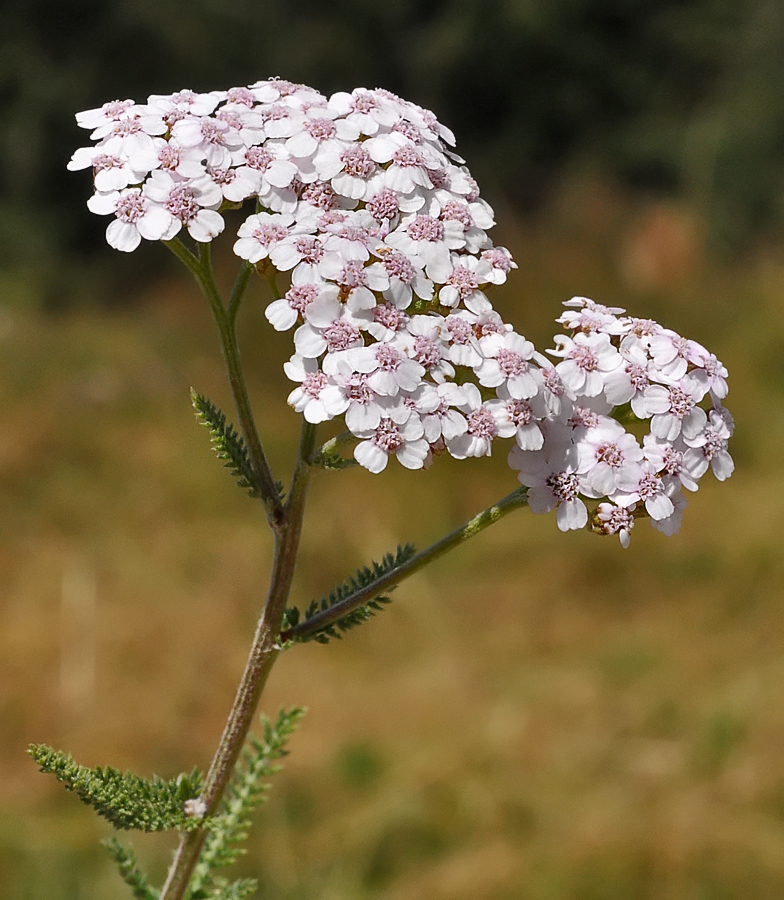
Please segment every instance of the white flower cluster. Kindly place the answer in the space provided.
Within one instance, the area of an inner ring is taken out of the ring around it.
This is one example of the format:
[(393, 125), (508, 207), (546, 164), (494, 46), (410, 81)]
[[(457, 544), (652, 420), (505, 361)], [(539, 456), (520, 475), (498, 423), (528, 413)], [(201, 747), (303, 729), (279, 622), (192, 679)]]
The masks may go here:
[[(557, 347), (549, 353), (560, 360), (553, 370), (542, 370), (551, 382), (541, 396), (548, 412), (537, 422), (543, 436), (538, 448), (515, 447), (509, 454), (510, 466), (519, 471), (520, 482), (530, 487), (529, 504), (534, 513), (556, 510), (560, 530), (579, 529), (589, 522), (584, 497), (600, 500), (591, 525), (604, 534), (618, 534), (625, 547), (636, 516), (648, 516), (656, 528), (669, 535), (678, 531), (686, 503), (682, 488), (694, 492), (709, 466), (721, 482), (730, 476), (735, 467), (726, 447), (735, 425), (729, 412), (721, 405), (728, 392), (726, 368), (704, 347), (650, 320), (623, 316), (623, 309), (606, 307), (579, 296), (564, 304), (570, 308), (557, 320), (571, 331), (571, 336), (559, 335), (555, 340)], [(633, 421), (640, 428), (649, 419), (649, 430), (641, 442), (620, 421)]]
[[(636, 515), (647, 515), (665, 533), (677, 530), (684, 505), (681, 488), (692, 490), (710, 465), (722, 481), (733, 469), (726, 447), (733, 421), (720, 403), (727, 393), (726, 370), (707, 350), (652, 322), (628, 318), (583, 298), (574, 298), (560, 321), (573, 335), (557, 337), (556, 366), (502, 320), (485, 293), (516, 267), (507, 249), (493, 246), (485, 231), (495, 222), (464, 162), (449, 149), (455, 139), (433, 114), (386, 91), (359, 89), (327, 98), (305, 86), (274, 79), (223, 92), (153, 95), (144, 106), (122, 100), (76, 115), (98, 144), (75, 151), (70, 169), (94, 168), (96, 192), (87, 204), (94, 213), (115, 215), (106, 232), (110, 246), (129, 252), (145, 240), (171, 240), (184, 226), (195, 241), (208, 243), (225, 228), (220, 209), (253, 198), (257, 210), (240, 226), (233, 251), (262, 270), (289, 273), (289, 289), (267, 307), (266, 316), (277, 331), (294, 328), (294, 354), (283, 368), (297, 385), (288, 402), (312, 424), (342, 417), (356, 439), (355, 460), (372, 472), (382, 472), (392, 454), (407, 468), (422, 468), (444, 451), (456, 458), (490, 455), (495, 437), (515, 439), (509, 462), (530, 489), (530, 507), (537, 513), (557, 508), (560, 529), (583, 528), (589, 521), (583, 497), (599, 500), (592, 527), (605, 533), (618, 533), (625, 546)], [(636, 420), (651, 419), (651, 432), (641, 445), (611, 414), (616, 407), (627, 408)], [(708, 395), (714, 403), (709, 413), (699, 405)]]

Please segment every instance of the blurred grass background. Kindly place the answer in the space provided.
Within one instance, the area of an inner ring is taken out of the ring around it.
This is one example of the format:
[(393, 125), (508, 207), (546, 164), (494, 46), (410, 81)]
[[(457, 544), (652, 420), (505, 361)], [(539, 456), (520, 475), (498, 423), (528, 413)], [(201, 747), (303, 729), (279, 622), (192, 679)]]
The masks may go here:
[[(127, 895), (96, 842), (109, 832), (77, 800), (37, 773), (23, 751), (32, 740), (65, 748), (86, 764), (109, 764), (167, 776), (210, 760), (238, 680), (269, 572), (269, 540), (257, 507), (229, 484), (188, 406), (191, 385), (230, 409), (212, 323), (194, 285), (157, 246), (120, 259), (103, 244), (103, 222), (82, 212), (88, 184), (62, 167), (82, 137), (70, 123), (74, 111), (119, 96), (242, 83), (272, 74), (307, 80), (326, 91), (361, 83), (387, 86), (438, 110), (498, 210), (496, 240), (512, 248), (521, 270), (494, 298), (504, 315), (541, 347), (548, 346), (561, 301), (578, 292), (656, 319), (710, 346), (730, 368), (736, 474), (721, 487), (709, 476), (691, 501), (680, 536), (668, 539), (640, 523), (629, 550), (587, 533), (560, 535), (552, 518), (518, 512), (398, 589), (391, 608), (337, 645), (296, 647), (277, 664), (263, 706), (303, 704), (310, 708), (241, 866), (271, 900), (735, 900), (779, 898), (784, 890), (784, 624), (780, 511), (784, 502), (784, 245), (781, 240), (781, 11), (772, 3), (409, 3), (266, 4), (160, 3), (4, 5), (2, 41), (3, 169), (0, 349), (0, 895), (6, 900), (107, 900)], [(490, 461), (440, 461), (429, 472), (323, 473), (314, 482), (295, 598), (319, 596), (352, 569), (409, 539), (423, 546), (514, 487), (502, 451)], [(283, 402), (290, 336), (273, 334), (263, 318), (264, 294), (259, 286), (242, 313), (244, 353), (272, 462), (283, 475), (300, 423)], [(165, 835), (134, 839), (144, 863), (162, 877), (172, 844)]]

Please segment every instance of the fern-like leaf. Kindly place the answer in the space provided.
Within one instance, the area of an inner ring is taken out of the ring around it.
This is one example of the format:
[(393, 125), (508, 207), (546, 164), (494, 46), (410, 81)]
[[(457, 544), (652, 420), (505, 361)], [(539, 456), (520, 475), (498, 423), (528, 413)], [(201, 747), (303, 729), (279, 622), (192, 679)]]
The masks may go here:
[(159, 891), (149, 885), (147, 878), (138, 868), (135, 852), (112, 837), (102, 842), (107, 849), (112, 859), (115, 863), (124, 882), (131, 888), (133, 896), (137, 900), (159, 900)]
[[(305, 610), (304, 622), (326, 611), (406, 562), (414, 556), (416, 549), (412, 543), (397, 547), (395, 554), (386, 553), (381, 562), (372, 561), (371, 566), (364, 566), (348, 579), (334, 588), (319, 601), (313, 600)], [(364, 604), (350, 611), (333, 622), (301, 638), (294, 638), (302, 642), (313, 640), (325, 644), (331, 639), (340, 639), (343, 633), (363, 623), (373, 617), (392, 601), (388, 594), (380, 594)], [(303, 616), (295, 606), (286, 610), (283, 631), (296, 625), (303, 620)], [(395, 589), (390, 587), (388, 593)]]
[(356, 460), (352, 458), (345, 458), (336, 452), (330, 453), (323, 452), (316, 455), (312, 460), (312, 464), (328, 470), (341, 470), (359, 465)]
[(251, 497), (258, 498), (261, 492), (244, 440), (231, 423), (227, 422), (225, 414), (207, 398), (192, 389), (191, 394), (193, 405), (199, 420), (209, 431), (213, 448), (217, 456), (231, 473), (240, 487), (248, 492)]
[(192, 829), (203, 824), (200, 819), (185, 814), (184, 802), (198, 797), (201, 790), (201, 775), (195, 770), (188, 775), (183, 774), (174, 779), (164, 780), (156, 776), (148, 779), (109, 767), (90, 768), (76, 763), (71, 755), (48, 746), (34, 744), (27, 750), (43, 772), (52, 774), (67, 790), (74, 791), (82, 802), (93, 807), (97, 813), (119, 829), (133, 829), (149, 832), (177, 829)]
[(227, 900), (239, 900), (256, 888), (247, 881), (240, 881), (230, 885), (214, 876), (214, 870), (233, 864), (246, 850), (239, 845), (246, 839), (253, 811), (264, 801), (270, 786), (262, 781), (281, 769), (275, 762), (287, 755), (286, 744), (304, 713), (302, 708), (293, 708), (289, 710), (281, 709), (274, 725), (266, 716), (262, 716), (263, 738), (250, 737), (249, 743), (227, 789), (219, 811), (209, 822), (210, 832), (190, 884), (189, 900), (204, 898)]
[(256, 879), (248, 878), (250, 879), (241, 879), (229, 884), (222, 879), (214, 892), (209, 896), (209, 900), (243, 900), (255, 892), (258, 888), (258, 883)]

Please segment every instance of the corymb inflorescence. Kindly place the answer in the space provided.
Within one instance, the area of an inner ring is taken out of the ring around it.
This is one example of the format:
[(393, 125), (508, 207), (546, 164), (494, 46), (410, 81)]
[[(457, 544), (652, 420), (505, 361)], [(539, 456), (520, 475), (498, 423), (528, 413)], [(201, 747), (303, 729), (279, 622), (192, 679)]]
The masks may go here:
[(430, 112), (387, 91), (359, 89), (326, 97), (306, 86), (271, 79), (228, 91), (152, 95), (145, 104), (119, 100), (77, 115), (78, 124), (91, 130), (94, 146), (77, 150), (68, 167), (94, 169), (95, 193), (87, 205), (94, 213), (114, 216), (106, 231), (109, 244), (122, 251), (134, 251), (143, 239), (170, 241), (186, 231), (195, 242), (208, 243), (225, 229), (221, 210), (250, 200), (255, 207), (237, 231), (234, 253), (266, 275), (287, 273), (287, 288), (266, 309), (267, 319), (279, 332), (294, 328), (294, 353), (283, 368), (295, 385), (288, 402), (313, 425), (342, 417), (355, 442), (354, 459), (371, 472), (382, 472), (392, 454), (407, 469), (424, 468), (443, 452), (457, 458), (490, 455), (497, 438), (512, 442), (508, 461), (528, 490), (533, 512), (556, 510), (558, 527), (618, 534), (625, 547), (636, 518), (647, 517), (663, 533), (677, 532), (686, 503), (683, 490), (694, 491), (708, 467), (722, 481), (734, 470), (727, 446), (734, 424), (724, 405), (727, 369), (708, 350), (666, 328), (579, 296), (567, 302), (554, 348), (545, 357), (495, 311), (487, 294), (516, 268), (510, 253), (487, 237), (495, 218), (461, 158), (453, 152), (454, 135)]

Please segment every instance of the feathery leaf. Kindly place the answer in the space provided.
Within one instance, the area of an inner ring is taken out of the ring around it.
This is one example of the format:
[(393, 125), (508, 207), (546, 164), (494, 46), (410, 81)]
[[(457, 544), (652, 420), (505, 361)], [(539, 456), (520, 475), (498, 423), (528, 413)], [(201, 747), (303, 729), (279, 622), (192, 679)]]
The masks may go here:
[(118, 829), (134, 829), (149, 832), (176, 829), (192, 829), (203, 824), (201, 819), (185, 814), (184, 801), (198, 797), (201, 789), (201, 775), (195, 770), (188, 775), (182, 774), (172, 780), (164, 780), (156, 776), (148, 779), (109, 767), (90, 768), (76, 763), (71, 755), (48, 746), (32, 744), (27, 751), (43, 772), (52, 774), (67, 790), (74, 791), (82, 802), (93, 807), (98, 813)]
[(256, 888), (248, 881), (240, 881), (230, 885), (213, 875), (214, 870), (231, 864), (246, 851), (238, 845), (246, 839), (253, 811), (265, 800), (270, 785), (261, 782), (281, 769), (275, 762), (287, 755), (286, 743), (305, 712), (300, 707), (287, 710), (281, 709), (274, 724), (265, 716), (261, 717), (264, 733), (262, 739), (251, 736), (247, 747), (227, 789), (218, 813), (208, 821), (210, 832), (190, 884), (189, 900), (198, 900), (203, 897), (227, 900), (240, 900)]
[[(395, 554), (386, 553), (381, 562), (372, 561), (371, 566), (364, 566), (348, 579), (335, 587), (319, 601), (312, 600), (304, 614), (304, 622), (334, 606), (406, 562), (414, 556), (416, 549), (412, 543), (397, 547)], [(359, 625), (373, 617), (392, 601), (386, 594), (379, 594), (365, 604), (354, 609), (324, 627), (304, 637), (294, 639), (303, 642), (312, 640), (325, 644), (331, 639), (340, 639), (343, 633)], [(303, 616), (296, 607), (290, 607), (285, 611), (283, 631), (296, 625), (303, 620)], [(390, 588), (387, 593), (391, 593), (394, 588)]]
[(259, 498), (261, 491), (244, 440), (231, 423), (227, 422), (225, 414), (208, 399), (191, 388), (192, 402), (199, 421), (209, 430), (212, 445), (218, 457), (229, 470), (241, 488), (247, 491), (252, 498)]
[(121, 843), (114, 837), (110, 837), (102, 842), (107, 849), (111, 857), (116, 864), (123, 881), (130, 886), (134, 897), (138, 900), (159, 900), (159, 891), (148, 884), (147, 878), (139, 869), (134, 851)]

